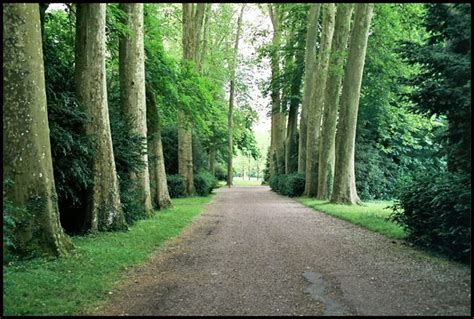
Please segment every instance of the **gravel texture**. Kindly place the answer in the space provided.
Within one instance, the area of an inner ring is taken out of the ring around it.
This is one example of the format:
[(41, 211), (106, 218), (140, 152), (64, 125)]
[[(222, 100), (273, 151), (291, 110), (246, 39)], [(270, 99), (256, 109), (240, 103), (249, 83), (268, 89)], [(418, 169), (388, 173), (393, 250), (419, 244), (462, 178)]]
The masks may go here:
[(170, 240), (155, 253), (147, 263), (128, 272), (126, 278), (110, 296), (110, 300), (93, 314), (105, 315), (360, 315), (471, 315), (471, 267), (433, 257), (393, 240), (306, 207), (290, 199), (271, 192), (267, 186), (218, 188), (216, 197), (181, 235)]

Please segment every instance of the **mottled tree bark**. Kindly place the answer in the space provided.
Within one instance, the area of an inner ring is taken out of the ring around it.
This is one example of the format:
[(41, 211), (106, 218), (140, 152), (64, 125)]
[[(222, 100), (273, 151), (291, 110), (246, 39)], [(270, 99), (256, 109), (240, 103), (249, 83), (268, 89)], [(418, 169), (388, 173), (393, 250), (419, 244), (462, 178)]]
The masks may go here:
[(331, 198), (331, 202), (336, 203), (355, 204), (360, 202), (357, 192), (355, 182), (354, 156), (355, 146), (355, 139), (358, 108), (362, 78), (369, 32), (369, 28), (373, 10), (373, 4), (363, 4), (356, 4), (354, 19), (354, 26), (352, 32), (349, 48), (348, 60), (344, 75), (344, 83), (342, 91), (338, 126), (337, 124), (335, 171), (333, 191)]
[(171, 201), (168, 189), (162, 145), (160, 125), (160, 120), (155, 98), (151, 88), (147, 87), (146, 91), (147, 99), (146, 108), (147, 106), (147, 120), (148, 142), (148, 153), (149, 165), (150, 179), (153, 185), (151, 192), (152, 200), (159, 209), (163, 209), (171, 206)]
[[(121, 105), (123, 116), (131, 119), (130, 124), (130, 134), (138, 135), (144, 138), (147, 137), (146, 111), (144, 53), (144, 36), (143, 13), (143, 4), (137, 3), (121, 3), (119, 6), (126, 16), (125, 25), (130, 29), (130, 34), (121, 37), (119, 43), (119, 62)], [(150, 186), (150, 181), (148, 167), (148, 157), (146, 151), (142, 156), (142, 161), (146, 164), (141, 172), (130, 172), (129, 178), (136, 182), (137, 192), (140, 196), (139, 201), (144, 212), (150, 216), (153, 212), (151, 203)]]
[(279, 79), (280, 69), (279, 64), (280, 56), (279, 52), (280, 48), (282, 30), (281, 29), (280, 14), (278, 4), (273, 5), (269, 4), (269, 11), (272, 23), (274, 29), (272, 41), (271, 68), (271, 84), (272, 126), (270, 152), (271, 156), (270, 167), (270, 175), (285, 173), (285, 138), (286, 116), (282, 108)]
[(316, 66), (315, 68), (317, 51), (317, 46), (318, 22), (321, 4), (311, 4), (308, 14), (308, 26), (306, 40), (305, 62), (304, 85), (299, 130), (298, 153), (298, 172), (305, 172), (306, 164), (306, 154), (307, 132), (307, 117), (308, 107), (312, 91), (314, 87), (314, 81)]
[(18, 253), (24, 255), (51, 255), (58, 256), (66, 254), (73, 246), (60, 225), (52, 163), (46, 100), (39, 5), (19, 3), (17, 4), (3, 4), (3, 146), (3, 163), (4, 181), (9, 180), (13, 182), (13, 186), (4, 188), (4, 194), (15, 206), (26, 210), (27, 214), (16, 213), (14, 216), (18, 221), (15, 228), (12, 240)]
[(318, 147), (322, 115), (324, 108), (324, 95), (327, 77), (327, 72), (329, 64), (329, 57), (334, 30), (335, 8), (335, 3), (324, 4), (323, 23), (323, 27), (321, 41), (321, 47), (318, 56), (318, 60), (316, 68), (316, 76), (313, 89), (308, 107), (307, 130), (306, 159), (305, 182), (305, 187), (304, 194), (307, 196), (316, 196), (317, 191), (318, 155)]
[(237, 21), (236, 36), (234, 44), (233, 58), (230, 67), (231, 74), (230, 85), (229, 101), (228, 120), (228, 149), (229, 157), (228, 155), (227, 176), (227, 186), (230, 187), (233, 185), (233, 117), (234, 99), (235, 81), (235, 77), (237, 62), (238, 49), (240, 37), (243, 14), (245, 7), (244, 3), (241, 8), (241, 11)]
[(343, 66), (346, 54), (349, 35), (351, 18), (353, 10), (353, 4), (337, 3), (337, 10), (334, 35), (333, 36), (326, 88), (324, 107), (324, 120), (322, 125), (319, 150), (318, 177), (318, 187), (317, 198), (323, 200), (331, 197), (334, 175), (335, 147), (335, 141), (337, 114), (339, 105), (339, 97), (343, 73)]
[(77, 4), (76, 31), (76, 49), (75, 74), (76, 92), (79, 103), (84, 112), (91, 118), (91, 122), (85, 125), (85, 133), (94, 138), (95, 156), (90, 164), (92, 180), (92, 186), (88, 189), (86, 209), (86, 219), (84, 227), (84, 231), (103, 231), (125, 229), (126, 225), (120, 201), (119, 190), (112, 146), (107, 99), (105, 64), (105, 26), (106, 4)]

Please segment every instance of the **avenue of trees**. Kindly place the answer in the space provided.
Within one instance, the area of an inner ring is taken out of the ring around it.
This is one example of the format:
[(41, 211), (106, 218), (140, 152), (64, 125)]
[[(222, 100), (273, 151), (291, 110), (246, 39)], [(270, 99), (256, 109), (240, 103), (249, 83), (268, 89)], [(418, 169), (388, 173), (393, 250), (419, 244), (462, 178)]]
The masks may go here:
[[(160, 4), (67, 4), (61, 10), (46, 4), (3, 4), (3, 67), (4, 71), (3, 160), (4, 261), (13, 256), (64, 255), (74, 248), (68, 236), (107, 231), (124, 231), (132, 224), (172, 205), (172, 198), (209, 194), (220, 179), (233, 186), (233, 157), (238, 151), (250, 158), (266, 158), (265, 179), (273, 190), (292, 196), (308, 196), (338, 204), (355, 205), (374, 199), (397, 199), (391, 219), (407, 228), (409, 240), (464, 260), (470, 255), (470, 152), (471, 148), (470, 43), (471, 12), (469, 4), (317, 3), (212, 4), (208, 3)], [(268, 114), (271, 120), (270, 145), (266, 154), (259, 149), (251, 129), (258, 116), (253, 102), (246, 90), (253, 75), (241, 64), (261, 62), (268, 60), (269, 78), (261, 87), (268, 98)], [(256, 59), (244, 59), (239, 51), (246, 29), (244, 16), (254, 9), (270, 18), (270, 34), (257, 30), (253, 34), (258, 44)]]
[(458, 258), (468, 259), (470, 249), (470, 4), (374, 4), (318, 3), (312, 4), (267, 4), (272, 23), (272, 39), (261, 50), (261, 54), (271, 59), (271, 79), (268, 84), (268, 94), (271, 98), (271, 114), (272, 124), (271, 145), (268, 153), (266, 178), (273, 190), (288, 196), (308, 196), (338, 204), (355, 205), (371, 199), (397, 199), (391, 219), (408, 229), (408, 239), (419, 245), (431, 247)]
[[(226, 180), (226, 165), (239, 148), (258, 157), (258, 150), (251, 129), (256, 117), (244, 95), (242, 85), (235, 76), (238, 60), (238, 44), (245, 5), (235, 10), (231, 4), (106, 4), (65, 4), (63, 9), (52, 8), (47, 4), (19, 4), (3, 4), (4, 110), (3, 125), (4, 211), (4, 245), (6, 260), (13, 256), (64, 255), (73, 248), (68, 236), (105, 231), (125, 230), (137, 220), (149, 217), (157, 210), (172, 206), (172, 197), (207, 195), (217, 186), (217, 179)], [(229, 97), (226, 87), (230, 84), (231, 88)]]

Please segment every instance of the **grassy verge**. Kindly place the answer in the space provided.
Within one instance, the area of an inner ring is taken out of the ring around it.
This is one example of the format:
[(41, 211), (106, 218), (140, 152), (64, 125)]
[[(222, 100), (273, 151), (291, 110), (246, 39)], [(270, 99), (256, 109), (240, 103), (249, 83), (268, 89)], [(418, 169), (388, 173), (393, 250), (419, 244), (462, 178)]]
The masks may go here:
[(105, 300), (107, 295), (120, 280), (123, 271), (132, 266), (142, 263), (166, 240), (179, 234), (182, 229), (191, 222), (194, 217), (201, 213), (204, 204), (209, 203), (213, 196), (173, 199), (173, 208), (157, 212), (153, 218), (139, 221), (126, 232), (103, 233), (81, 237), (72, 237), (76, 248), (73, 253), (68, 257), (56, 259), (38, 259), (14, 263), (3, 268), (4, 292), (3, 290), (4, 315), (66, 315), (93, 309), (96, 305)]
[(390, 238), (397, 239), (404, 239), (406, 235), (405, 231), (398, 225), (387, 220), (387, 218), (391, 213), (393, 211), (386, 207), (394, 203), (390, 201), (373, 201), (365, 202), (362, 206), (358, 205), (344, 205), (332, 204), (327, 201), (317, 200), (306, 197), (300, 197), (295, 199), (303, 204), (316, 210), (324, 212), (330, 215), (350, 222), (368, 229), (382, 234)]

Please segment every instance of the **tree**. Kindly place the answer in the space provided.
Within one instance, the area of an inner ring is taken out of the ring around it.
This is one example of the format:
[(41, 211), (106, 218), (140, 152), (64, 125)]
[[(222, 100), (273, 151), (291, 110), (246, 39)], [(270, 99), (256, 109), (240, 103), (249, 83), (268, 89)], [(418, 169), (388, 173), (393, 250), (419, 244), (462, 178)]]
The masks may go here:
[(357, 192), (355, 182), (354, 158), (355, 144), (355, 137), (359, 99), (369, 31), (370, 22), (372, 17), (373, 8), (373, 4), (357, 4), (354, 16), (354, 26), (352, 32), (349, 48), (348, 60), (344, 75), (344, 79), (336, 138), (336, 148), (335, 171), (333, 191), (331, 198), (331, 202), (336, 203), (355, 204), (360, 202)]
[(90, 231), (105, 231), (122, 229), (126, 228), (124, 216), (121, 206), (116, 170), (112, 146), (108, 109), (106, 86), (105, 61), (105, 24), (106, 4), (77, 4), (76, 30), (75, 77), (77, 99), (84, 112), (93, 120), (85, 126), (85, 134), (94, 136), (95, 156), (91, 163), (92, 185), (87, 191), (86, 218), (84, 229)]
[(318, 176), (317, 199), (329, 199), (332, 191), (332, 184), (334, 176), (335, 146), (335, 141), (337, 114), (339, 105), (339, 96), (343, 73), (343, 64), (345, 59), (347, 44), (349, 36), (351, 18), (353, 10), (353, 5), (349, 4), (339, 3), (337, 9), (335, 28), (331, 49), (328, 73), (324, 101), (324, 111), (319, 148)]
[[(143, 4), (137, 3), (123, 3), (119, 5), (125, 14), (125, 25), (129, 30), (129, 34), (125, 35), (120, 38), (119, 51), (119, 62), (121, 105), (123, 116), (131, 119), (130, 123), (131, 125), (130, 132), (146, 138), (147, 134), (146, 113), (145, 80), (144, 59), (145, 59), (144, 48), (144, 43)], [(137, 192), (141, 198), (139, 200), (146, 214), (151, 214), (152, 210), (150, 194), (150, 181), (148, 167), (148, 156), (146, 152), (141, 156), (145, 166), (141, 172), (130, 172), (130, 179), (136, 181)]]
[(286, 53), (284, 67), (283, 82), (283, 86), (287, 91), (283, 96), (283, 108), (288, 110), (288, 116), (285, 146), (285, 174), (289, 174), (298, 170), (298, 133), (297, 129), (298, 117), (298, 111), (301, 100), (301, 88), (304, 70), (305, 47), (307, 11), (306, 5), (296, 4), (292, 4), (288, 6), (288, 14), (285, 23), (290, 25), (285, 48)]
[[(233, 147), (233, 115), (234, 101), (235, 79), (235, 71), (237, 63), (237, 59), (239, 42), (242, 24), (242, 20), (243, 14), (245, 7), (244, 3), (241, 8), (241, 11), (237, 21), (236, 37), (235, 40), (233, 56), (230, 66), (231, 72), (230, 87), (229, 100), (228, 123), (228, 150), (229, 154), (228, 158), (227, 177), (227, 186), (230, 187), (232, 186), (233, 173), (232, 169)], [(214, 167), (214, 165), (211, 166)]]
[(271, 137), (270, 154), (271, 158), (270, 165), (270, 175), (280, 174), (284, 174), (285, 168), (285, 155), (284, 151), (285, 135), (285, 129), (286, 117), (283, 109), (282, 108), (280, 86), (279, 80), (280, 72), (279, 62), (280, 58), (279, 49), (280, 51), (281, 35), (282, 31), (281, 26), (281, 11), (280, 4), (269, 4), (268, 7), (274, 31), (273, 33), (271, 55), (271, 113)]
[(335, 4), (325, 4), (323, 16), (323, 25), (320, 50), (318, 54), (318, 60), (316, 68), (316, 74), (314, 83), (314, 87), (308, 109), (307, 128), (306, 160), (305, 181), (305, 187), (304, 194), (307, 196), (316, 196), (317, 188), (317, 178), (318, 168), (317, 164), (318, 158), (318, 147), (322, 115), (324, 108), (324, 94), (326, 85), (329, 62), (329, 58), (334, 29), (335, 8)]
[(156, 205), (161, 209), (171, 206), (171, 201), (168, 189), (165, 167), (161, 137), (160, 120), (155, 98), (154, 93), (149, 85), (146, 92), (147, 96), (147, 117), (148, 139), (148, 150), (149, 168), (151, 180), (154, 185), (151, 189), (152, 193), (152, 198)]
[(470, 174), (471, 162), (471, 64), (471, 4), (450, 4), (438, 3), (428, 5), (424, 24), (430, 35), (425, 43), (406, 42), (402, 49), (403, 55), (409, 63), (415, 65), (419, 63), (422, 67), (422, 71), (412, 79), (411, 84), (416, 88), (410, 97), (416, 105), (416, 111), (423, 114), (434, 115), (434, 114), (447, 116), (448, 127), (445, 137), (447, 141), (445, 147), (448, 163), (448, 170), (452, 172), (457, 171)]
[(304, 172), (306, 167), (307, 120), (307, 114), (312, 91), (314, 87), (314, 80), (316, 67), (315, 66), (317, 51), (317, 40), (319, 15), (321, 4), (311, 4), (308, 14), (308, 26), (306, 38), (305, 64), (304, 73), (304, 85), (300, 121), (298, 151), (298, 172)]
[(38, 4), (3, 4), (3, 69), (4, 75), (3, 90), (4, 94), (3, 135), (3, 163), (4, 179), (12, 182), (12, 186), (4, 188), (4, 196), (25, 213), (14, 216), (17, 222), (13, 242), (18, 253), (27, 255), (42, 254), (59, 256), (65, 254), (73, 247), (71, 241), (65, 234), (60, 224), (51, 155), (44, 76), (44, 71), (39, 8)]
[[(183, 3), (183, 17), (182, 21), (183, 25), (183, 58), (185, 63), (193, 62), (196, 65), (198, 61), (203, 60), (198, 58), (200, 46), (200, 36), (204, 17), (205, 7), (204, 3), (193, 4), (189, 3)], [(191, 125), (183, 110), (178, 110), (178, 160), (179, 174), (185, 179), (186, 195), (192, 195), (195, 193), (193, 173), (192, 144), (192, 132)], [(183, 67), (187, 67), (185, 64)]]

